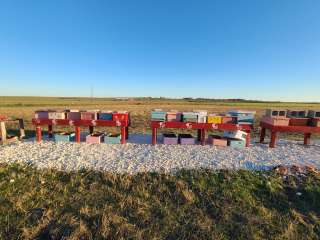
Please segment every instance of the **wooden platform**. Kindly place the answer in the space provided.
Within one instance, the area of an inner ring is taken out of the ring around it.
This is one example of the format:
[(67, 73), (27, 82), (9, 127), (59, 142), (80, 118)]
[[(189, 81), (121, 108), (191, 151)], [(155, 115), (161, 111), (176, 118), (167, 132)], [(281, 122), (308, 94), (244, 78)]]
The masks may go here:
[[(8, 118), (1, 116), (0, 117), (0, 134), (1, 132), (0, 139), (0, 143), (3, 144), (23, 139), (24, 138), (25, 138), (24, 122), (23, 119), (17, 118)], [(17, 122), (18, 124), (19, 132), (19, 136), (8, 136), (6, 127), (6, 123), (8, 123), (9, 122)]]
[(306, 145), (310, 143), (311, 134), (320, 133), (320, 127), (304, 126), (276, 126), (266, 122), (261, 121), (260, 124), (261, 128), (260, 139), (260, 143), (263, 143), (265, 138), (266, 130), (268, 129), (271, 133), (271, 140), (269, 146), (269, 147), (274, 148), (276, 145), (276, 143), (278, 132), (295, 133), (300, 133), (304, 134), (304, 144)]
[(39, 143), (42, 139), (42, 131), (41, 126), (48, 126), (48, 131), (49, 137), (53, 137), (53, 127), (56, 126), (75, 126), (76, 142), (80, 142), (81, 127), (89, 127), (89, 130), (90, 134), (94, 132), (94, 127), (98, 126), (105, 127), (119, 127), (121, 130), (121, 143), (124, 144), (128, 138), (129, 131), (128, 130), (130, 120), (129, 119), (125, 121), (102, 120), (78, 120), (58, 119), (32, 119), (32, 123), (36, 128), (36, 138)]
[(246, 139), (246, 146), (249, 147), (250, 143), (250, 137), (252, 129), (252, 125), (244, 124), (230, 124), (232, 123), (222, 124), (201, 123), (187, 122), (169, 122), (151, 121), (150, 125), (152, 129), (152, 143), (154, 146), (157, 142), (157, 129), (159, 128), (164, 129), (162, 128), (175, 129), (193, 129), (198, 130), (198, 141), (200, 141), (202, 145), (205, 145), (206, 131), (208, 130), (231, 131), (235, 131), (240, 130), (245, 132), (248, 133)]

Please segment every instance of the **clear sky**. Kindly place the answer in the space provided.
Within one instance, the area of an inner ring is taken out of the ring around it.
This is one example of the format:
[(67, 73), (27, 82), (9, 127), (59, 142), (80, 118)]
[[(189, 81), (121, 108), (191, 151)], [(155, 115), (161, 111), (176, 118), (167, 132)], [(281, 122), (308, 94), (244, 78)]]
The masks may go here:
[(157, 0), (27, 0), (0, 0), (0, 95), (75, 96), (90, 96), (91, 85), (95, 97), (130, 96), (237, 98), (293, 101), (320, 101), (320, 0)]

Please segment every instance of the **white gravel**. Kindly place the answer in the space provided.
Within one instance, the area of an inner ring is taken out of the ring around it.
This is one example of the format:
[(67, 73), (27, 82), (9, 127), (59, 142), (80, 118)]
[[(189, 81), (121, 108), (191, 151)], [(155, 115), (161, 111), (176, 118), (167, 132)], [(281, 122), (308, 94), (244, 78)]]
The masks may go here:
[(150, 145), (151, 137), (144, 135), (131, 135), (127, 144), (123, 145), (119, 145), (76, 143), (55, 143), (51, 141), (44, 141), (41, 143), (37, 143), (32, 140), (14, 143), (8, 145), (0, 146), (0, 162), (13, 163), (13, 162), (30, 164), (39, 168), (53, 168), (66, 171), (82, 169), (82, 168), (114, 172), (123, 173), (132, 173), (150, 171), (156, 171), (173, 172), (179, 169), (195, 169), (200, 168), (223, 169), (248, 169), (253, 170), (266, 169), (278, 165), (310, 165), (320, 168), (320, 143), (318, 142), (308, 146), (303, 146), (300, 142), (290, 141), (279, 141), (276, 149), (270, 149), (267, 144), (260, 144), (254, 143), (250, 148), (236, 149), (228, 147), (221, 147), (194, 145), (183, 146), (181, 145), (167, 145), (159, 144), (155, 146)]

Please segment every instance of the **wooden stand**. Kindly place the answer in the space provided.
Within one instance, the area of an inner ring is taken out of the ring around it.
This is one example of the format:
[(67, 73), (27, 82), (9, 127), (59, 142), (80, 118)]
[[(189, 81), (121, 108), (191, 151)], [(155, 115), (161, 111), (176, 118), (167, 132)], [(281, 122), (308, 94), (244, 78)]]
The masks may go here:
[(54, 120), (50, 119), (32, 119), (32, 123), (36, 126), (36, 139), (39, 143), (42, 139), (42, 131), (41, 126), (48, 126), (48, 131), (49, 137), (52, 137), (53, 133), (53, 126), (74, 126), (75, 128), (75, 133), (76, 137), (75, 138), (78, 143), (81, 141), (81, 127), (88, 127), (91, 135), (94, 131), (94, 127), (96, 126), (111, 127), (120, 127), (121, 131), (121, 143), (124, 144), (126, 143), (126, 139), (128, 139), (128, 133), (129, 121), (123, 121), (101, 120), (76, 120), (58, 119)]
[(250, 147), (250, 144), (252, 125), (244, 124), (221, 124), (201, 123), (197, 123), (175, 122), (167, 122), (151, 121), (152, 135), (152, 143), (154, 146), (157, 142), (157, 129), (160, 128), (189, 129), (193, 129), (197, 130), (197, 138), (201, 145), (205, 145), (206, 133), (207, 130), (232, 131), (236, 131), (239, 130), (244, 131), (248, 133), (246, 139), (246, 147)]
[[(1, 138), (0, 143), (3, 144), (10, 142), (15, 141), (19, 139), (21, 140), (21, 139), (25, 138), (24, 122), (23, 119), (6, 119), (2, 118), (0, 121), (0, 126)], [(18, 121), (19, 132), (19, 136), (9, 137), (7, 134), (6, 126), (6, 122), (16, 122), (14, 121)]]
[(295, 132), (296, 133), (300, 133), (304, 134), (304, 144), (306, 145), (310, 144), (310, 142), (311, 134), (318, 133), (320, 133), (320, 127), (302, 126), (276, 126), (272, 125), (269, 123), (261, 121), (260, 124), (261, 128), (260, 139), (260, 143), (263, 143), (265, 138), (267, 128), (271, 133), (271, 137), (269, 145), (270, 148), (274, 148), (276, 145), (277, 136), (279, 132), (284, 132), (291, 133)]

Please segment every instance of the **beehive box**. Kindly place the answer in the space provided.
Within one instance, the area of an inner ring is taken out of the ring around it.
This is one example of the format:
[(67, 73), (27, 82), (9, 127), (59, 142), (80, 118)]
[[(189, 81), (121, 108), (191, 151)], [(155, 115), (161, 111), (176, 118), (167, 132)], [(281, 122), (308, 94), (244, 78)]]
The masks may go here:
[(290, 118), (289, 121), (289, 126), (308, 126), (309, 124), (309, 118)]
[(309, 110), (308, 113), (308, 117), (311, 118), (320, 118), (320, 110)]
[(179, 134), (179, 143), (183, 145), (193, 145), (195, 144), (195, 140), (191, 134)]
[(210, 144), (217, 146), (222, 146), (224, 147), (228, 145), (228, 140), (226, 138), (222, 138), (221, 136), (214, 135), (210, 135), (208, 138), (209, 145)]
[(119, 134), (109, 134), (105, 136), (104, 137), (104, 142), (108, 144), (120, 144), (121, 142), (121, 135)]
[(228, 139), (228, 146), (236, 148), (244, 148), (246, 146), (246, 142), (244, 140), (234, 139), (230, 138), (232, 139)]
[(192, 112), (183, 112), (182, 115), (183, 122), (196, 122), (194, 123), (198, 122), (198, 113)]
[(314, 118), (310, 119), (310, 126), (316, 127), (320, 127), (320, 118)]
[(166, 116), (166, 120), (169, 122), (181, 122), (182, 118), (182, 113), (178, 112), (174, 112), (170, 111), (172, 112), (167, 112)]
[(76, 109), (66, 109), (65, 112), (80, 112), (80, 110)]
[(212, 115), (214, 114), (209, 114), (208, 119), (207, 117), (207, 121), (208, 123), (217, 124), (221, 124), (222, 122), (222, 116)]
[(79, 112), (75, 112), (71, 111), (73, 112), (69, 112), (65, 113), (67, 114), (67, 119), (72, 120), (80, 120), (81, 118), (81, 113)]
[(287, 113), (287, 117), (292, 118), (306, 118), (307, 114), (307, 111), (305, 110), (288, 110)]
[(104, 134), (102, 133), (92, 133), (94, 134), (90, 134), (86, 136), (86, 142), (89, 143), (99, 143), (103, 142), (104, 138)]
[(284, 117), (273, 117), (265, 116), (262, 118), (262, 122), (265, 122), (275, 126), (288, 126), (289, 124), (289, 122), (290, 118)]
[(286, 117), (287, 115), (287, 110), (281, 109), (266, 109), (266, 111), (265, 116), (270, 117)]
[(164, 133), (163, 136), (163, 143), (166, 144), (178, 144), (178, 137), (173, 133)]
[(66, 119), (66, 113), (61, 111), (51, 112), (49, 110), (48, 114), (48, 118), (51, 119)]
[(81, 112), (81, 120), (97, 120), (98, 113), (96, 112), (91, 112), (87, 111), (85, 112)]
[(208, 114), (206, 110), (194, 110), (194, 113), (198, 114), (197, 115), (197, 122), (200, 123), (205, 123), (207, 122), (207, 118)]
[(236, 110), (235, 110), (232, 110), (227, 113), (234, 117), (237, 117), (237, 123), (240, 124), (250, 124), (250, 125), (254, 123), (254, 121), (255, 111)]
[(58, 133), (54, 134), (54, 141), (57, 142), (70, 142), (75, 140), (75, 133), (70, 133), (64, 132), (62, 133)]
[(36, 111), (35, 114), (35, 118), (38, 119), (48, 119), (49, 117), (49, 112), (44, 110), (38, 110), (40, 111)]
[(151, 112), (151, 120), (154, 121), (166, 121), (166, 114), (167, 114), (166, 112), (161, 110), (162, 109), (157, 109)]
[(112, 121), (113, 119), (113, 112), (111, 111), (103, 111), (98, 114), (98, 119), (101, 120), (108, 120)]
[(223, 123), (221, 124), (236, 124), (237, 122), (237, 117), (227, 116), (222, 116), (221, 122)]
[(228, 138), (243, 140), (246, 140), (247, 133), (243, 131), (237, 130), (239, 131), (224, 131), (223, 136), (223, 137)]
[(207, 121), (207, 116), (202, 115), (198, 115), (198, 121), (196, 122), (201, 123), (206, 123)]
[(113, 116), (112, 120), (115, 121), (129, 121), (129, 113), (126, 111), (116, 111), (118, 112), (113, 112)]

